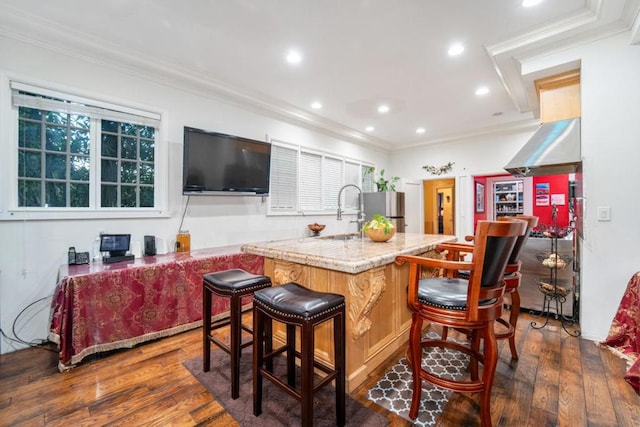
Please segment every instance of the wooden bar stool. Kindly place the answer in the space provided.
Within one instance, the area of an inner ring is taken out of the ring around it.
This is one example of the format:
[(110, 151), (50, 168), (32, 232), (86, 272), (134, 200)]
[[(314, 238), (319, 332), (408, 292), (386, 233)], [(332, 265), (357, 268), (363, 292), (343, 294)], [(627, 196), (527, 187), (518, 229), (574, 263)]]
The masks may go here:
[[(254, 415), (259, 416), (262, 411), (262, 377), (267, 379), (301, 402), (301, 412), (302, 426), (313, 426), (313, 398), (315, 393), (335, 379), (337, 425), (344, 426), (345, 422), (345, 299), (342, 295), (312, 291), (294, 282), (258, 291), (254, 295), (253, 319), (254, 325), (253, 369)], [(314, 329), (317, 325), (333, 319), (334, 345), (334, 368), (314, 359)], [(286, 324), (286, 344), (272, 351), (272, 320)], [(287, 378), (286, 382), (274, 375), (273, 370), (269, 365), (273, 358), (286, 352), (287, 362)], [(301, 371), (300, 388), (296, 388), (295, 360), (297, 356), (300, 360)], [(314, 385), (314, 367), (328, 374)], [(296, 351), (296, 326), (300, 327), (300, 352)]]
[[(241, 349), (252, 345), (252, 340), (242, 343), (242, 330), (252, 333), (252, 329), (242, 323), (242, 314), (241, 310), (242, 298), (252, 294), (257, 290), (271, 287), (271, 279), (266, 276), (252, 274), (240, 269), (232, 269), (203, 275), (203, 370), (207, 373), (210, 369), (210, 344), (214, 343), (231, 356), (231, 395), (233, 400), (239, 397), (239, 378)], [(230, 317), (211, 322), (212, 299), (214, 295), (221, 298), (228, 298), (230, 302)], [(230, 324), (230, 346), (224, 343), (214, 336), (211, 332)]]

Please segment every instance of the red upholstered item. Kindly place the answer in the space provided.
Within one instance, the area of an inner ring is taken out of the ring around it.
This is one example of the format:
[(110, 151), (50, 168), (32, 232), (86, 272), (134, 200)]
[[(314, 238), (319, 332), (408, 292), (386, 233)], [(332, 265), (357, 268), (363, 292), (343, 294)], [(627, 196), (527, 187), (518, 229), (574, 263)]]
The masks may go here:
[(629, 364), (628, 370), (624, 378), (640, 395), (640, 359), (638, 356), (640, 352), (640, 272), (637, 272), (629, 281), (625, 292), (622, 298), (617, 312), (613, 320), (607, 337), (601, 344), (608, 346), (618, 355), (628, 360)]
[[(100, 263), (74, 266), (61, 266), (52, 304), (51, 332), (49, 338), (60, 345), (59, 370), (65, 370), (80, 362), (84, 358), (95, 353), (133, 346), (140, 343), (192, 329), (202, 324), (202, 276), (207, 273), (234, 268), (239, 268), (255, 274), (263, 274), (263, 257), (243, 253), (235, 246), (142, 258), (129, 263), (104, 264)], [(218, 316), (229, 310), (228, 300), (216, 299), (211, 315)]]

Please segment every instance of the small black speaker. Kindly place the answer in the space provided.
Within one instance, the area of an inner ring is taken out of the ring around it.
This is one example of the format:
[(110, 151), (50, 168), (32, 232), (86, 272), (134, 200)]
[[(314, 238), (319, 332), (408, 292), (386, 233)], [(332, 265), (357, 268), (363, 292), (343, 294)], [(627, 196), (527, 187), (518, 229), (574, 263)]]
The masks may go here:
[(156, 255), (156, 251), (155, 238), (154, 236), (144, 236), (144, 255), (147, 256), (152, 256)]

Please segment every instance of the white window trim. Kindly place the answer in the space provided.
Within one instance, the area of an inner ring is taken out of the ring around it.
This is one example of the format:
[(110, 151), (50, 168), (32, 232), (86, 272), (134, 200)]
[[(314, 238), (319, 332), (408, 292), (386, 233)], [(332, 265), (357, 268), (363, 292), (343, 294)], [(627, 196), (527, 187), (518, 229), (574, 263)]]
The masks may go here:
[[(298, 181), (296, 200), (297, 210), (284, 212), (280, 211), (273, 211), (269, 203), (266, 216), (278, 217), (287, 216), (306, 216), (310, 215), (319, 216), (323, 215), (330, 216), (336, 216), (336, 211), (332, 209), (310, 210), (300, 210), (300, 194), (301, 189), (299, 184), (300, 168), (300, 157), (302, 152), (318, 155), (322, 157), (322, 161), (327, 157), (342, 161), (342, 166), (343, 170), (342, 174), (343, 186), (346, 175), (346, 162), (357, 164), (361, 166), (376, 167), (373, 163), (334, 153), (287, 142), (281, 139), (275, 138), (269, 138), (269, 142), (273, 145), (297, 151), (297, 177)], [(343, 214), (357, 214), (357, 209), (350, 209), (347, 207)], [(321, 200), (322, 206), (326, 206), (325, 200)]]
[[(0, 221), (27, 220), (67, 220), (145, 218), (169, 218), (171, 214), (168, 209), (169, 168), (168, 151), (168, 125), (167, 114), (163, 112), (153, 112), (151, 107), (136, 107), (130, 101), (114, 99), (104, 96), (89, 94), (84, 95), (71, 88), (61, 87), (48, 83), (31, 81), (22, 77), (0, 73), (0, 122), (7, 126), (0, 126), (0, 181)], [(116, 106), (127, 112), (143, 112), (153, 121), (156, 117), (160, 120), (157, 130), (154, 166), (156, 173), (154, 177), (154, 192), (155, 208), (61, 208), (21, 207), (17, 206), (17, 166), (18, 134), (18, 111), (12, 107), (12, 82), (27, 91), (31, 88), (49, 88), (49, 93), (64, 95), (65, 99), (82, 100), (91, 100), (94, 106)], [(108, 99), (108, 101), (98, 101), (101, 99)], [(162, 171), (159, 177), (157, 171)]]

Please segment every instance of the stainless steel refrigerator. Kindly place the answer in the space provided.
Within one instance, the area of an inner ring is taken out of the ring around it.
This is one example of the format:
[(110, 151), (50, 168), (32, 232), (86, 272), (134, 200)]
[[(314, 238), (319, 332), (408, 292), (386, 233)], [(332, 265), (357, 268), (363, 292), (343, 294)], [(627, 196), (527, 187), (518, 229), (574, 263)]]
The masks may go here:
[(375, 192), (363, 193), (363, 200), (365, 216), (365, 220), (369, 221), (377, 214), (381, 214), (394, 223), (398, 232), (405, 232), (405, 205), (404, 192), (386, 191), (388, 192)]

